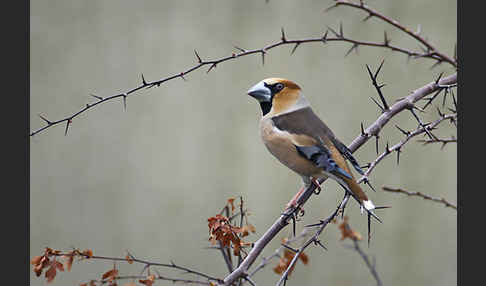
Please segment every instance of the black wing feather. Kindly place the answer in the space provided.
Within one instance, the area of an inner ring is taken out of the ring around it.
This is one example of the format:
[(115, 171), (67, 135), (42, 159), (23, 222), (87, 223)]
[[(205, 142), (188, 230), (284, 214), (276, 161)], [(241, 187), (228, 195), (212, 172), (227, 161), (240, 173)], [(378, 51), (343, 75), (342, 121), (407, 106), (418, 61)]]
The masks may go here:
[(332, 173), (337, 173), (342, 175), (350, 179), (352, 179), (351, 175), (347, 172), (338, 166), (332, 158), (330, 153), (328, 149), (320, 145), (306, 146), (299, 146), (295, 145), (297, 150), (300, 155), (313, 162), (317, 167), (322, 168), (327, 172)]

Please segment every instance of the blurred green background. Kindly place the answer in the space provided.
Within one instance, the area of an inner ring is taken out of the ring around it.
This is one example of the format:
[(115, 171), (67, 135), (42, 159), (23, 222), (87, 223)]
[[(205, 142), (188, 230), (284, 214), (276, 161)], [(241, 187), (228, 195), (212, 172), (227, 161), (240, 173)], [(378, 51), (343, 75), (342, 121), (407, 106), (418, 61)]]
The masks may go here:
[[(385, 63), (379, 79), (388, 85), (383, 90), (390, 103), (434, 79), (439, 73), (452, 74), (455, 69), (445, 64), (430, 70), (431, 60), (407, 60), (406, 56), (386, 50), (363, 47), (344, 58), (350, 44), (335, 42), (325, 45), (318, 43), (301, 45), (291, 57), (291, 46), (275, 48), (268, 53), (264, 67), (258, 54), (221, 64), (207, 75), (204, 68), (186, 76), (187, 80), (178, 79), (128, 97), (126, 112), (120, 99), (106, 103), (76, 118), (65, 137), (63, 124), (30, 138), (31, 173), (30, 242), (31, 257), (40, 254), (46, 246), (58, 249), (91, 248), (96, 255), (124, 256), (127, 249), (137, 257), (162, 262), (171, 261), (221, 277), (226, 276), (226, 268), (218, 251), (206, 249), (208, 236), (207, 218), (217, 213), (229, 198), (242, 195), (251, 212), (250, 221), (258, 231), (246, 239), (253, 242), (270, 226), (300, 186), (300, 178), (273, 158), (263, 145), (258, 135), (259, 105), (245, 93), (256, 82), (271, 76), (285, 77), (298, 83), (315, 110), (343, 142), (350, 143), (359, 133), (361, 121), (367, 126), (379, 116), (379, 110), (369, 97), (378, 98), (366, 72), (365, 63), (375, 69), (384, 58)], [(57, 120), (75, 112), (94, 100), (89, 93), (106, 96), (126, 91), (141, 84), (141, 73), (150, 81), (178, 73), (195, 64), (194, 48), (204, 60), (230, 55), (235, 45), (248, 49), (260, 48), (279, 39), (282, 26), (289, 38), (315, 37), (323, 34), (327, 25), (336, 29), (342, 21), (345, 35), (359, 40), (382, 41), (384, 29), (396, 45), (418, 50), (418, 44), (407, 35), (375, 19), (363, 23), (364, 12), (342, 7), (323, 13), (334, 1), (217, 1), (213, 0), (195, 1), (101, 1), (31, 0), (31, 74), (31, 131), (44, 125), (38, 114)], [(366, 252), (376, 258), (377, 269), (385, 285), (456, 285), (457, 212), (436, 203), (381, 191), (382, 186), (398, 187), (456, 201), (456, 146), (422, 145), (417, 138), (406, 144), (397, 167), (395, 155), (388, 157), (375, 169), (370, 178), (378, 192), (366, 191), (377, 205), (392, 205), (391, 209), (378, 212), (384, 224), (374, 224), (371, 246), (362, 245)], [(310, 265), (297, 267), (291, 276), (290, 285), (374, 285), (374, 281), (358, 254), (346, 247), (351, 241), (341, 241), (337, 225), (330, 225), (320, 237), (329, 250), (309, 248)], [(452, 56), (456, 39), (456, 1), (387, 1), (369, 0), (368, 4), (414, 30), (420, 25), (423, 34), (444, 53)], [(334, 182), (326, 181), (323, 192), (309, 201), (300, 228), (328, 215), (343, 196), (342, 189)], [(94, 279), (113, 266), (110, 262), (86, 261), (73, 264), (71, 272), (58, 274), (53, 285), (74, 285)], [(381, 134), (380, 150), (387, 141), (394, 144), (403, 137), (393, 124), (412, 130), (417, 124), (408, 111), (392, 119)], [(353, 202), (347, 208), (351, 226), (366, 236), (366, 216), (360, 215), (357, 203)], [(369, 162), (377, 156), (373, 139), (355, 153), (361, 163)], [(259, 285), (274, 285), (279, 277), (268, 267), (253, 278)], [(263, 257), (271, 254), (292, 228), (287, 228), (264, 250)], [(444, 123), (435, 134), (447, 137), (456, 133), (449, 123)], [(439, 98), (423, 117), (425, 122), (437, 118), (435, 106), (442, 106)], [(138, 274), (142, 267), (122, 265), (121, 274)], [(45, 285), (46, 281), (31, 273), (31, 285)], [(178, 273), (161, 269), (159, 273), (181, 277)], [(156, 282), (163, 286), (171, 282)]]

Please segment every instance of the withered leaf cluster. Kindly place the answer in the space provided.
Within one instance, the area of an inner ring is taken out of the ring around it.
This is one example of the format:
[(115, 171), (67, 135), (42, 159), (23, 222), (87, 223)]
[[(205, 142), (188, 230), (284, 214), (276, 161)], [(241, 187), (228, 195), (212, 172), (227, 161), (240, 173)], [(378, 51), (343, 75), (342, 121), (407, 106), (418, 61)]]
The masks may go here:
[[(241, 239), (256, 231), (255, 227), (247, 222), (246, 224), (240, 227), (232, 224), (231, 219), (221, 214), (216, 214), (215, 216), (208, 218), (209, 240), (213, 246), (218, 242), (220, 242), (222, 247), (228, 247), (233, 248), (233, 253), (235, 256), (239, 256), (242, 247), (251, 245), (251, 243), (245, 242)], [(236, 208), (234, 203), (235, 199), (233, 198), (229, 198), (224, 209), (228, 209), (227, 213), (234, 217), (234, 212)], [(243, 211), (242, 206), (243, 202), (241, 199), (240, 205), (241, 213), (240, 211), (241, 220), (242, 222), (244, 217), (247, 221), (247, 213)]]
[(155, 276), (154, 275), (150, 275), (146, 278), (148, 279), (139, 280), (139, 282), (147, 286), (152, 286), (152, 284), (153, 284), (155, 280)]
[[(284, 249), (284, 254), (280, 259), (277, 265), (273, 268), (274, 272), (280, 275), (282, 275), (289, 266), (293, 258), (295, 257), (296, 253), (288, 249)], [(309, 260), (308, 256), (304, 253), (300, 253), (299, 258), (304, 265), (307, 265)], [(290, 276), (293, 271), (295, 267), (295, 264), (289, 269), (288, 276)]]
[(238, 257), (240, 254), (241, 247), (250, 245), (250, 243), (246, 243), (240, 238), (239, 233), (243, 238), (245, 233), (247, 236), (248, 234), (249, 227), (244, 228), (231, 225), (230, 221), (227, 217), (220, 214), (217, 214), (216, 216), (208, 218), (209, 236), (209, 240), (213, 246), (215, 244), (219, 241), (223, 247), (233, 247), (233, 254)]
[[(33, 265), (33, 271), (38, 277), (42, 274), (43, 270), (47, 268), (47, 269), (44, 275), (48, 283), (53, 281), (57, 274), (57, 271), (64, 271), (65, 268), (70, 272), (75, 256), (78, 256), (82, 258), (88, 258), (92, 257), (93, 253), (92, 251), (88, 249), (83, 251), (75, 250), (66, 253), (46, 247), (43, 255), (33, 257), (31, 260), (31, 264)], [(64, 263), (58, 262), (57, 257), (63, 257)]]

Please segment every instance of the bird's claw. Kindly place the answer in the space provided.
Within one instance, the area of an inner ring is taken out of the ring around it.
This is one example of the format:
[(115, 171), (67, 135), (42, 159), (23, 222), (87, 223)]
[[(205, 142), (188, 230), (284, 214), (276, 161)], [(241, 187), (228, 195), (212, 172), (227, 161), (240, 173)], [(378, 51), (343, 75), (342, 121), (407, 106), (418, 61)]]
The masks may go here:
[(316, 187), (315, 191), (314, 189), (314, 194), (319, 195), (322, 190), (322, 189), (318, 181), (316, 180), (318, 179), (313, 178), (311, 181)]

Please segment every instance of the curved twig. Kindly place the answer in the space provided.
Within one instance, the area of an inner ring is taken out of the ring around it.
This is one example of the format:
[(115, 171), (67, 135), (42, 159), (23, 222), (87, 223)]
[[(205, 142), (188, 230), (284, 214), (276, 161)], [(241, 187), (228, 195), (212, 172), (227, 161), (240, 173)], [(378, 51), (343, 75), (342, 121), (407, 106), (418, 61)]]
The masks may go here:
[(400, 189), (396, 189), (384, 186), (386, 187), (381, 188), (385, 191), (397, 193), (401, 193), (405, 194), (409, 196), (415, 196), (420, 197), (426, 200), (429, 200), (441, 203), (445, 205), (445, 207), (449, 207), (453, 209), (457, 210), (457, 206), (449, 202), (443, 198), (434, 198), (420, 192), (410, 192)]
[[(91, 259), (104, 260), (116, 262), (117, 261), (122, 262), (133, 263), (133, 262), (145, 265), (146, 268), (152, 266), (162, 267), (175, 269), (184, 271), (185, 273), (192, 274), (199, 277), (207, 279), (209, 281), (222, 282), (222, 279), (213, 276), (182, 266), (176, 264), (172, 261), (170, 264), (166, 263), (159, 263), (145, 260), (136, 258), (132, 255), (128, 254), (129, 259), (120, 257), (94, 256), (96, 255), (89, 256), (85, 254), (77, 252), (76, 256), (77, 255), (86, 259)], [(60, 257), (68, 255), (73, 255), (68, 252), (60, 252), (58, 253), (52, 253), (51, 255)]]
[[(336, 3), (330, 7), (325, 10), (328, 11), (333, 8), (340, 6), (346, 6), (353, 7), (368, 13), (368, 16), (362, 21), (365, 21), (373, 17), (378, 18), (404, 32), (409, 35), (422, 44), (427, 48), (426, 54), (432, 56), (436, 56), (439, 63), (443, 61), (449, 63), (455, 67), (457, 67), (457, 61), (444, 54), (439, 51), (429, 42), (420, 35), (420, 31), (414, 32), (402, 25), (397, 21), (386, 16), (380, 13), (368, 6), (362, 1), (358, 3), (353, 2), (345, 0), (335, 0)], [(385, 33), (385, 39), (387, 38)]]
[[(337, 41), (352, 43), (355, 46), (365, 46), (385, 48), (405, 54), (409, 56), (437, 59), (436, 55), (425, 53), (418, 53), (395, 46), (390, 45), (387, 41), (383, 43), (359, 41), (344, 37), (342, 34), (342, 29), (340, 29), (340, 33), (336, 33), (332, 28), (328, 28), (325, 34), (321, 37), (287, 40), (282, 28), (282, 36), (280, 41), (270, 44), (260, 49), (246, 50), (242, 48), (234, 47), (240, 51), (239, 53), (233, 53), (229, 56), (211, 60), (203, 61), (195, 50), (197, 64), (182, 72), (154, 81), (147, 81), (143, 75), (141, 76), (142, 82), (140, 85), (125, 92), (107, 97), (102, 97), (97, 95), (91, 94), (97, 101), (86, 104), (82, 109), (62, 119), (53, 121), (48, 120), (45, 116), (39, 115), (46, 125), (30, 133), (31, 137), (49, 128), (66, 122), (65, 133), (66, 136), (73, 119), (100, 104), (120, 98), (123, 100), (124, 107), (126, 110), (126, 101), (128, 96), (142, 89), (147, 88), (158, 87), (165, 82), (179, 78), (185, 79), (186, 75), (203, 67), (209, 66), (207, 72), (209, 72), (221, 63), (249, 55), (260, 54), (263, 62), (267, 51), (280, 46), (289, 45), (295, 45), (293, 51), (295, 51), (295, 47), (307, 43), (323, 43)], [(329, 31), (336, 34), (336, 38), (328, 37)]]
[(323, 247), (318, 238), (324, 229), (338, 214), (340, 209), (344, 208), (350, 196), (345, 196), (334, 212), (330, 216), (324, 220), (320, 220), (319, 227), (315, 234), (309, 239), (298, 249), (287, 268), (279, 280), (276, 285), (278, 286), (282, 285), (286, 281), (291, 270), (295, 265), (300, 255), (307, 247), (313, 243), (322, 247)]
[(412, 138), (416, 136), (424, 133), (428, 130), (432, 130), (444, 120), (449, 120), (457, 118), (457, 114), (448, 114), (443, 116), (435, 121), (425, 126), (419, 128), (412, 132), (401, 131), (406, 134), (406, 137), (396, 144), (391, 147), (387, 145), (384, 152), (379, 155), (374, 161), (369, 164), (368, 168), (365, 173), (357, 182), (360, 183), (368, 179), (368, 177), (370, 174), (380, 161), (382, 161), (385, 157), (394, 152), (397, 152), (397, 157), (402, 150), (402, 147)]
[(364, 253), (364, 252), (359, 245), (358, 241), (354, 239), (353, 240), (353, 249), (357, 251), (362, 258), (366, 265), (370, 271), (370, 272), (376, 281), (377, 282), (377, 286), (379, 286), (383, 285), (383, 284), (376, 270), (376, 266), (375, 263), (372, 263), (369, 258), (367, 254)]

